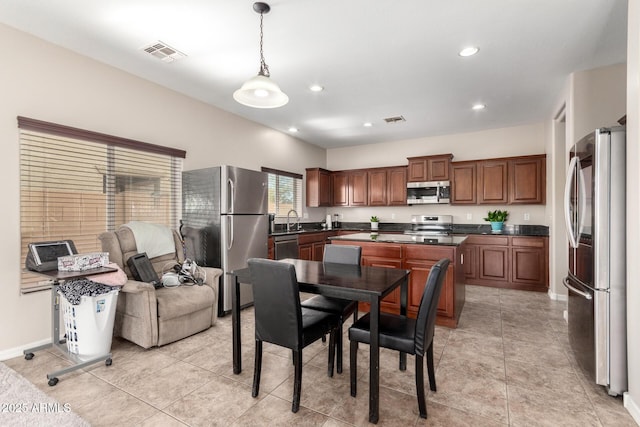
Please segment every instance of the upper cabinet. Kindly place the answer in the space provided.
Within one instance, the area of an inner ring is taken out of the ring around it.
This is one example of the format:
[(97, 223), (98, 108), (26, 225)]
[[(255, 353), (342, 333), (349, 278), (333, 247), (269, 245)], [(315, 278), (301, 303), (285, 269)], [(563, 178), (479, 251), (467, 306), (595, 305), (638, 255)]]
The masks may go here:
[(332, 206), (366, 206), (368, 202), (367, 174), (367, 170), (352, 170), (348, 171), (333, 172), (331, 176), (333, 196), (332, 199), (333, 201)]
[(308, 168), (306, 171), (306, 207), (327, 207), (332, 206), (332, 197), (331, 172), (327, 170), (319, 168)]
[(449, 173), (451, 160), (454, 156), (451, 154), (442, 154), (444, 155), (414, 157), (408, 158), (408, 173), (407, 182), (413, 182), (436, 181), (447, 181), (451, 178)]
[(451, 204), (544, 204), (546, 186), (545, 165), (546, 155), (534, 155), (518, 157), (459, 162), (452, 162), (451, 167), (452, 181), (452, 189)]
[(407, 205), (406, 195), (407, 173), (407, 168), (403, 166), (399, 167), (368, 169), (368, 206), (378, 206)]

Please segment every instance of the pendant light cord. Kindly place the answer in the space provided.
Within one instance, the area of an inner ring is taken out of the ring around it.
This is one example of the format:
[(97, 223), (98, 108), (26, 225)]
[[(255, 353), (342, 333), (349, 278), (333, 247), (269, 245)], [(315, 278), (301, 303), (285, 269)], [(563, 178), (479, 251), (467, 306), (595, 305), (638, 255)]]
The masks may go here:
[(263, 13), (260, 13), (260, 66), (259, 75), (262, 75), (266, 77), (270, 77), (270, 74), (268, 66), (265, 61), (263, 53)]

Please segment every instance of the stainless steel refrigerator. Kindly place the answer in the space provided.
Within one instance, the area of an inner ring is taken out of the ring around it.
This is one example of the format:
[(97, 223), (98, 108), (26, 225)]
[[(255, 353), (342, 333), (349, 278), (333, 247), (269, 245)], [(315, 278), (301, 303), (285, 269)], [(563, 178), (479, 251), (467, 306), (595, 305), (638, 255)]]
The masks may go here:
[[(268, 254), (268, 174), (230, 166), (219, 166), (204, 169), (185, 171), (182, 176), (182, 219), (181, 232), (185, 242), (186, 256), (200, 265), (220, 268), (225, 272), (220, 280), (220, 287), (218, 312), (221, 316), (231, 311), (231, 294), (232, 284), (228, 272), (247, 266), (247, 259), (254, 257), (266, 258)], [(240, 301), (242, 308), (252, 304), (253, 298), (251, 286), (242, 284)]]
[(596, 383), (606, 387), (610, 395), (617, 395), (627, 390), (626, 325), (626, 197), (625, 174), (626, 140), (624, 127), (598, 129), (577, 142), (571, 150), (569, 167), (565, 190), (565, 216), (569, 241), (569, 271), (564, 283), (568, 290), (568, 324), (571, 347), (580, 366)]

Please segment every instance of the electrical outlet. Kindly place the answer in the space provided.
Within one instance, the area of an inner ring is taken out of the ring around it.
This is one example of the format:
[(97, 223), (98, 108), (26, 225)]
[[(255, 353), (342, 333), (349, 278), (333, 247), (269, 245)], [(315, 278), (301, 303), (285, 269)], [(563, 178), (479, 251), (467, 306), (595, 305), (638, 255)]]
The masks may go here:
[(530, 219), (530, 214), (528, 213), (524, 213), (524, 219), (525, 221), (529, 221)]
[(472, 215), (471, 213), (467, 213), (466, 215), (466, 219), (468, 220), (472, 220)]
[(303, 219), (308, 219), (309, 217), (308, 213), (306, 212), (304, 212), (303, 215)]
[(391, 219), (395, 219), (396, 215), (395, 217), (395, 213), (392, 213), (391, 215)]

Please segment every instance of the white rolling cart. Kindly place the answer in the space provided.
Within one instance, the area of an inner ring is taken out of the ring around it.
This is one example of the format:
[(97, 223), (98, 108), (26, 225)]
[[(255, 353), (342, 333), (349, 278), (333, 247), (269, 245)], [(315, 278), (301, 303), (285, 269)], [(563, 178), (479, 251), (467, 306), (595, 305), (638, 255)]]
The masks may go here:
[(55, 386), (59, 381), (58, 376), (68, 373), (99, 362), (104, 361), (106, 366), (112, 365), (111, 352), (107, 351), (107, 353), (85, 357), (69, 351), (66, 338), (60, 339), (60, 324), (61, 298), (58, 292), (61, 280), (63, 281), (85, 277), (98, 274), (116, 271), (116, 269), (111, 267), (102, 267), (94, 269), (77, 272), (63, 272), (55, 270), (39, 272), (29, 271), (32, 273), (39, 274), (53, 280), (51, 291), (52, 323), (52, 341), (46, 344), (24, 350), (24, 356), (26, 360), (31, 360), (34, 356), (34, 352), (54, 346), (75, 365), (56, 371), (47, 374), (48, 386)]

